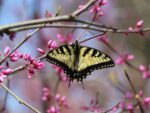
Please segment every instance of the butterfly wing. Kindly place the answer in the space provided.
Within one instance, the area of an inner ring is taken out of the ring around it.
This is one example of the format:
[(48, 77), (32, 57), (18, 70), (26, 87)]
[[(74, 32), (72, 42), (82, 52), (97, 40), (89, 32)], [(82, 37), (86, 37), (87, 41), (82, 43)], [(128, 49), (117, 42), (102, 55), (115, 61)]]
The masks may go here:
[(84, 77), (85, 79), (87, 75), (91, 74), (92, 71), (103, 68), (114, 67), (115, 65), (113, 61), (109, 56), (102, 52), (96, 49), (84, 46), (81, 46), (80, 49), (79, 60), (78, 64), (78, 68), (77, 70), (79, 74), (78, 73), (79, 77), (81, 81)]
[(46, 59), (47, 61), (60, 67), (61, 67), (68, 76), (71, 75), (72, 75), (73, 72), (72, 71), (74, 67), (74, 63), (75, 57), (73, 50), (73, 47), (70, 45), (65, 45), (61, 46), (56, 49), (49, 51), (46, 57)]

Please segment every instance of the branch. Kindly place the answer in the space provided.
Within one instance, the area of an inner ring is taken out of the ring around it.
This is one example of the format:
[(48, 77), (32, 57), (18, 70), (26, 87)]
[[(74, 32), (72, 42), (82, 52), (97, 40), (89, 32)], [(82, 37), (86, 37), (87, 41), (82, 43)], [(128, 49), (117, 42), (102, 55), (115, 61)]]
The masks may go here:
[(0, 84), (3, 88), (4, 89), (18, 101), (19, 103), (24, 105), (36, 113), (42, 113), (36, 109), (23, 100), (20, 98), (8, 88), (3, 84)]
[(51, 24), (55, 22), (61, 22), (70, 21), (74, 21), (74, 19), (77, 15), (78, 16), (88, 9), (90, 6), (97, 2), (97, 0), (91, 0), (81, 8), (75, 11), (71, 14), (67, 15), (59, 16), (52, 17), (44, 19), (40, 19), (32, 20), (21, 22), (14, 24), (7, 25), (3, 26), (0, 27), (0, 33), (7, 33), (11, 32), (8, 30), (19, 27), (28, 26), (40, 24), (44, 24), (47, 23)]
[(79, 24), (81, 25), (70, 24), (66, 25), (68, 24), (48, 24), (44, 26), (40, 25), (42, 24), (36, 24), (38, 25), (33, 25), (21, 27), (16, 28), (8, 30), (11, 32), (17, 32), (31, 29), (40, 28), (38, 27), (47, 28), (75, 28), (84, 29), (88, 29), (101, 32), (103, 31), (103, 29), (96, 27), (98, 28), (90, 26), (85, 24), (83, 25)]

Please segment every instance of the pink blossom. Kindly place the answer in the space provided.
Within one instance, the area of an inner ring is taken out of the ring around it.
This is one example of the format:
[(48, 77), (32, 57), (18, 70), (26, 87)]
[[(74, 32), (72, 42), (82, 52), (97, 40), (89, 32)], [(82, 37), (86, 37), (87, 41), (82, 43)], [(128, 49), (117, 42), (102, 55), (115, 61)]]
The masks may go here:
[(18, 51), (14, 51), (10, 56), (10, 60), (13, 62), (19, 61), (17, 60), (23, 57), (23, 55), (18, 53)]
[(20, 59), (23, 58), (23, 54), (19, 53), (18, 52), (18, 56)]
[(99, 11), (100, 9), (100, 7), (95, 5), (96, 6), (94, 6), (90, 9), (90, 13), (94, 13)]
[(73, 39), (73, 38), (72, 34), (67, 34), (65, 37), (60, 34), (57, 34), (57, 37), (61, 43), (68, 43), (72, 41)]
[(34, 74), (34, 70), (30, 68), (28, 68), (28, 78), (31, 79)]
[(52, 106), (47, 110), (47, 113), (60, 113), (60, 111), (58, 107)]
[(57, 48), (58, 45), (57, 45), (56, 41), (52, 40), (49, 40), (48, 43), (48, 48), (55, 49), (53, 48)]
[(45, 12), (45, 17), (47, 18), (52, 17), (52, 15), (47, 9)]
[(150, 97), (146, 97), (144, 98), (143, 99), (143, 104), (144, 108), (149, 109), (150, 109)]
[(125, 58), (130, 61), (131, 60), (135, 59), (134, 58), (134, 55), (130, 54), (125, 54)]
[(45, 64), (43, 62), (37, 61), (33, 61), (33, 64), (35, 69), (39, 69), (39, 70), (43, 68), (44, 68)]
[(119, 108), (124, 109), (125, 107), (125, 102), (120, 102), (119, 107)]
[(26, 60), (30, 61), (31, 59), (31, 58), (30, 54), (25, 53), (23, 57), (24, 59), (25, 60)]
[(106, 35), (101, 35), (103, 36), (99, 36), (97, 39), (100, 41), (106, 42), (107, 44), (108, 40), (108, 36)]
[(99, 0), (98, 2), (100, 6), (103, 5), (105, 5), (107, 2), (107, 0)]
[(140, 65), (139, 68), (140, 72), (141, 70), (142, 72), (146, 70), (146, 67), (144, 65)]
[(79, 5), (78, 8), (80, 9), (85, 5)]
[(11, 73), (12, 71), (13, 70), (9, 68), (5, 70), (2, 70), (2, 73), (5, 75), (7, 75)]
[(150, 77), (150, 70), (146, 67), (144, 65), (140, 65), (139, 68), (139, 69), (142, 73), (143, 75), (143, 79), (146, 79)]
[(127, 103), (126, 105), (126, 109), (130, 111), (133, 111), (133, 107), (134, 108), (132, 103)]
[(135, 31), (135, 29), (131, 27), (130, 28), (129, 26), (128, 31), (131, 32)]
[(4, 50), (4, 56), (7, 56), (8, 55), (10, 51), (10, 47), (7, 46)]
[(40, 54), (45, 54), (45, 51), (40, 48), (37, 48), (38, 52), (42, 53)]
[(59, 101), (60, 98), (60, 94), (56, 94), (55, 97), (56, 101)]
[(0, 71), (3, 67), (3, 65), (0, 65)]
[(143, 91), (141, 89), (139, 92), (139, 96), (142, 97), (143, 95)]
[(150, 71), (144, 71), (143, 74), (143, 79), (146, 79), (150, 77)]
[(3, 82), (5, 77), (8, 77), (2, 73), (0, 73), (0, 83), (2, 83)]
[(43, 89), (43, 93), (42, 100), (45, 101), (49, 101), (50, 97), (50, 92), (48, 87), (44, 87)]
[(60, 94), (56, 94), (55, 97), (55, 99), (59, 106), (66, 107), (64, 108), (69, 108), (69, 107), (66, 101), (66, 97), (64, 96), (60, 96)]
[(123, 57), (122, 56), (118, 56), (116, 60), (115, 59), (115, 64), (119, 64), (120, 65), (125, 63), (123, 62), (125, 62)]
[(98, 18), (99, 17), (103, 16), (104, 13), (103, 12), (99, 12), (98, 14)]
[(65, 36), (64, 38), (61, 34), (57, 34), (57, 37), (61, 43), (65, 43)]
[(126, 54), (122, 56), (118, 56), (116, 60), (115, 61), (116, 64), (120, 64), (120, 65), (125, 63), (126, 61), (130, 61), (134, 59), (134, 55), (127, 53)]
[(141, 21), (137, 21), (136, 26), (136, 28), (141, 28), (143, 26), (144, 22), (143, 20), (139, 20)]

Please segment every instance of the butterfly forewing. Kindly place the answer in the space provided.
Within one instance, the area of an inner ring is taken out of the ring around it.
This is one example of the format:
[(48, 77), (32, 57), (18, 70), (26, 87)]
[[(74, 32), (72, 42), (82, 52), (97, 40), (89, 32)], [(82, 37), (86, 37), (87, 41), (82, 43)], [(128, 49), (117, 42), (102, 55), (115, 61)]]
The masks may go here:
[(63, 68), (65, 71), (70, 70), (68, 69), (73, 70), (71, 69), (75, 66), (73, 66), (75, 57), (74, 55), (72, 46), (66, 45), (62, 46), (61, 46), (56, 49), (52, 50), (49, 52), (48, 53), (46, 57), (47, 61), (49, 61), (51, 63)]

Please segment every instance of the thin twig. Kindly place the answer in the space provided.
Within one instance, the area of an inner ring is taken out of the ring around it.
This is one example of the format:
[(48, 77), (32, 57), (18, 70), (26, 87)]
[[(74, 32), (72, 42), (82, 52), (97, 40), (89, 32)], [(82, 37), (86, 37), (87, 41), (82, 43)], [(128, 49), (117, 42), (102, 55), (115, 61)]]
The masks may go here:
[(129, 82), (131, 86), (133, 92), (138, 105), (140, 109), (141, 113), (144, 113), (144, 109), (143, 109), (141, 104), (139, 95), (138, 95), (134, 86), (126, 70), (124, 71), (126, 78), (127, 76), (127, 79)]
[(99, 36), (101, 36), (105, 34), (106, 33), (100, 33), (102, 34), (98, 34), (91, 37), (79, 42), (79, 43), (83, 43), (87, 41), (98, 37)]
[(3, 84), (0, 84), (3, 88), (4, 89), (18, 101), (19, 103), (24, 105), (29, 108), (36, 113), (42, 113), (36, 109), (23, 100), (20, 98), (8, 88)]
[(109, 109), (103, 112), (100, 113), (107, 113), (111, 111), (115, 108), (118, 108), (121, 102), (117, 103), (116, 105)]
[(76, 17), (74, 16), (79, 16), (80, 14), (84, 12), (91, 6), (97, 2), (97, 0), (90, 0), (88, 3), (83, 6), (81, 6), (83, 7), (77, 10), (78, 11), (73, 12), (71, 16)]

